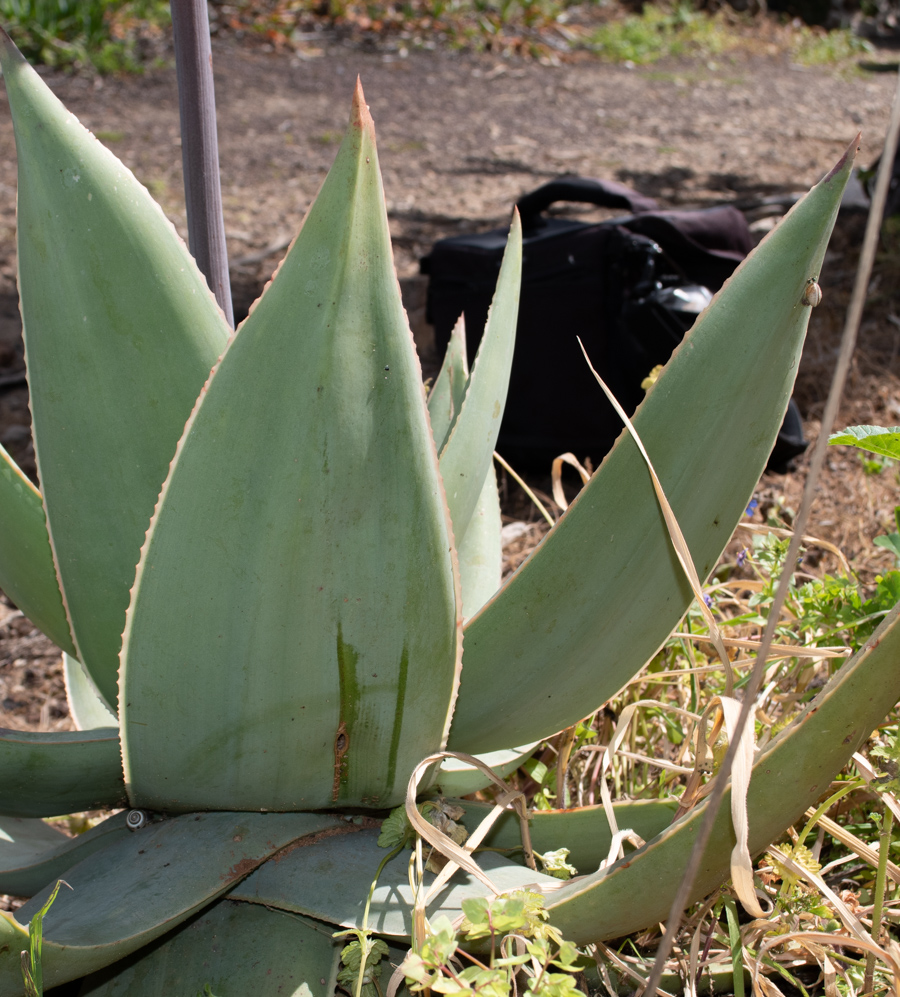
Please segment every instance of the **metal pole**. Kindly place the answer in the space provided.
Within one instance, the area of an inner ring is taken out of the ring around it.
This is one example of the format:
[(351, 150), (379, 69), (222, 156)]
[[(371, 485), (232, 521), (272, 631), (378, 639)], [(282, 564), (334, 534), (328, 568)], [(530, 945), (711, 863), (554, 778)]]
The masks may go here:
[(220, 185), (214, 88), (208, 14), (206, 0), (171, 0), (181, 125), (183, 170), (190, 250), (231, 327), (234, 323)]

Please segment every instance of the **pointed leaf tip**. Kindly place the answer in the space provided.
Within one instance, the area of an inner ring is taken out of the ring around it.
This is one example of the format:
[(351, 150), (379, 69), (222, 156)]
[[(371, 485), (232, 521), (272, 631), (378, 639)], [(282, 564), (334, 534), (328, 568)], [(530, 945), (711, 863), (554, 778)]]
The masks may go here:
[(351, 124), (364, 128), (373, 128), (374, 124), (366, 102), (360, 78), (357, 77), (353, 98), (351, 116)]
[(861, 138), (861, 132), (858, 132), (855, 138), (848, 146), (836, 164), (823, 179), (822, 183), (828, 183), (838, 176), (843, 173), (845, 169), (854, 162), (856, 155), (859, 151), (859, 145)]
[(0, 25), (0, 55), (24, 63), (25, 59), (5, 29)]

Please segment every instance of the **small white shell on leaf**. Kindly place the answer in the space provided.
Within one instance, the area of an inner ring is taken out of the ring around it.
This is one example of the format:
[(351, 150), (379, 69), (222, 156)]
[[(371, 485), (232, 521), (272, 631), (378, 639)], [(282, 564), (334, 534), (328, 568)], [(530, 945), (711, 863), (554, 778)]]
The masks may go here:
[(804, 291), (802, 299), (803, 304), (811, 307), (815, 307), (822, 301), (822, 290), (814, 276), (807, 281)]

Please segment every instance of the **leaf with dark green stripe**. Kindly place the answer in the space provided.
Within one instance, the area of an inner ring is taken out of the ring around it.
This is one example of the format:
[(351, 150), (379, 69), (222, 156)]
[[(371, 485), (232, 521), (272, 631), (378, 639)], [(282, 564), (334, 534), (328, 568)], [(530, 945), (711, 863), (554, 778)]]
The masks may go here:
[[(76, 649), (108, 702), (116, 703), (119, 643), (140, 548), (180, 434), (211, 368), (227, 340), (228, 328), (190, 254), (143, 185), (63, 107), (2, 31), (0, 59), (14, 127), (19, 166), (17, 205), (18, 273), (37, 461), (50, 534)], [(55, 624), (53, 638), (72, 651)]]
[(360, 89), (347, 137), (287, 259), (222, 357), (180, 444), (142, 555), (123, 649), (124, 706), (120, 712), (130, 797), (136, 805), (176, 811), (211, 808), (293, 810), (349, 805), (394, 806), (402, 799), (412, 767), (444, 742), (458, 674), (459, 628), (451, 537), (414, 349), (397, 288), (372, 126)]

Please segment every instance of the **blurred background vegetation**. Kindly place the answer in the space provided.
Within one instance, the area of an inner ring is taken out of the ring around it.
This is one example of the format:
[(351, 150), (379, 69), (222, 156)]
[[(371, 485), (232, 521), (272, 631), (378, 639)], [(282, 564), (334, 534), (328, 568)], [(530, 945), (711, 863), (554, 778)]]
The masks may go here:
[[(211, 30), (271, 49), (299, 49), (331, 40), (371, 47), (385, 46), (402, 54), (414, 49), (459, 48), (536, 58), (550, 63), (588, 57), (643, 65), (667, 56), (716, 56), (738, 48), (770, 53), (786, 52), (794, 61), (805, 65), (843, 63), (872, 53), (872, 42), (895, 43), (900, 22), (900, 0), (695, 0), (659, 0), (648, 4), (630, 0), (228, 0), (209, 3)], [(171, 27), (168, 0), (0, 0), (0, 19), (32, 63), (100, 73), (133, 72), (171, 59)]]

